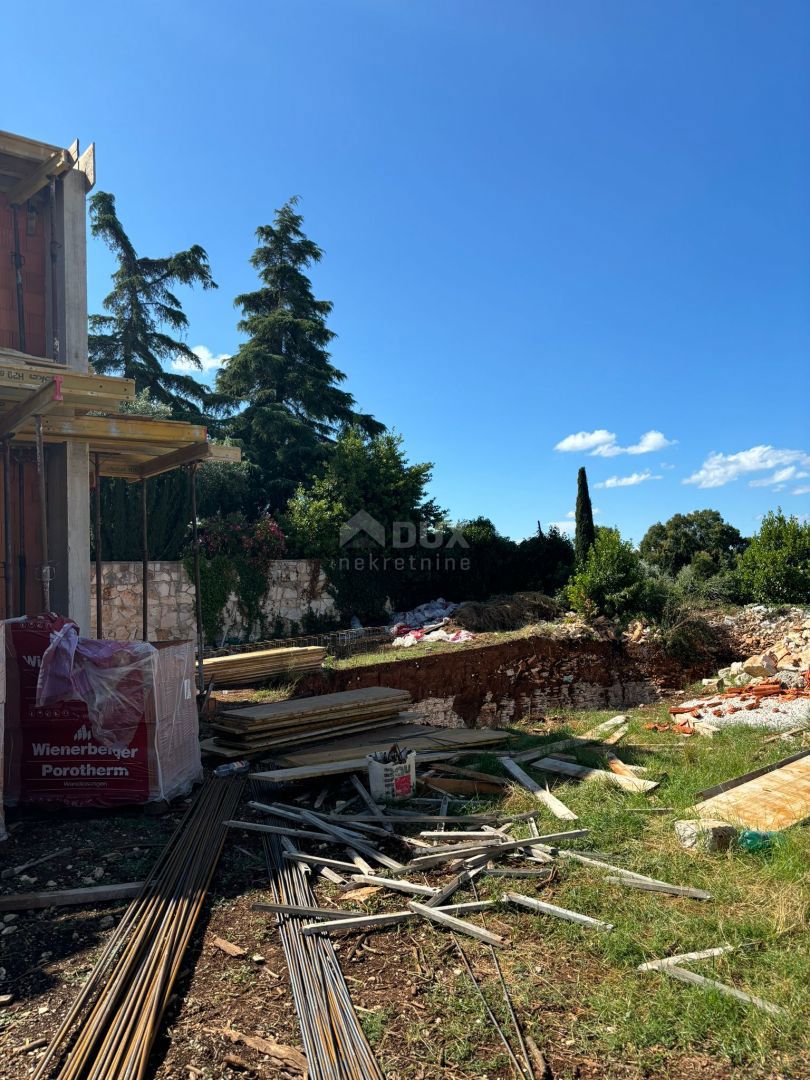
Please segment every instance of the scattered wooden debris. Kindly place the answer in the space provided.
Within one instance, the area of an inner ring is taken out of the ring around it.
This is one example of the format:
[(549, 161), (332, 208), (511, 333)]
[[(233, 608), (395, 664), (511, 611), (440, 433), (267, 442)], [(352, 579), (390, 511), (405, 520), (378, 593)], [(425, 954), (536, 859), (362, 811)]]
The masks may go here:
[(691, 815), (698, 818), (712, 818), (735, 826), (765, 831), (778, 831), (799, 823), (810, 816), (810, 750), (803, 750), (796, 754), (733, 779), (699, 793), (701, 801), (691, 808)]
[(425, 918), (442, 926), (467, 935), (494, 946), (501, 947), (505, 944), (505, 940), (500, 936), (450, 914), (444, 909), (427, 906), (411, 900), (408, 904), (409, 909)]
[(509, 892), (502, 895), (503, 901), (521, 906), (535, 912), (552, 916), (588, 927), (608, 932), (614, 929), (613, 924), (554, 905), (543, 902), (531, 897), (516, 893)]
[(215, 936), (212, 941), (213, 946), (224, 953), (232, 957), (242, 957), (247, 955), (247, 950), (219, 936)]
[(244, 1045), (270, 1057), (274, 1063), (281, 1067), (296, 1070), (306, 1077), (307, 1071), (307, 1061), (303, 1054), (294, 1048), (265, 1037), (246, 1035), (230, 1027), (225, 1027), (216, 1029), (205, 1029), (207, 1033), (221, 1035), (233, 1043)]
[(704, 901), (712, 899), (711, 894), (703, 890), (690, 887), (685, 887), (658, 883), (623, 875), (625, 876), (609, 876), (604, 880), (613, 884), (620, 884), (626, 887)]
[(669, 962), (663, 965), (655, 970), (683, 982), (709, 989), (713, 989), (723, 994), (752, 1005), (772, 1015), (779, 1016), (785, 1015), (785, 1010), (778, 1006), (754, 995), (739, 990), (727, 984), (705, 977)]
[(65, 906), (104, 904), (123, 899), (130, 899), (137, 896), (143, 886), (143, 882), (129, 882), (131, 883), (112, 884), (63, 890), (44, 891), (0, 896), (0, 913), (42, 909)]
[(570, 810), (565, 804), (550, 792), (547, 787), (543, 788), (526, 773), (515, 761), (508, 757), (501, 757), (500, 761), (504, 767), (519, 784), (534, 794), (536, 798), (540, 801), (558, 818), (564, 820), (577, 820), (577, 815)]
[(722, 955), (735, 950), (742, 946), (730, 945), (724, 945), (703, 950), (675, 955), (639, 964), (637, 970), (642, 972), (656, 970), (669, 964), (681, 965), (685, 962), (711, 958)]

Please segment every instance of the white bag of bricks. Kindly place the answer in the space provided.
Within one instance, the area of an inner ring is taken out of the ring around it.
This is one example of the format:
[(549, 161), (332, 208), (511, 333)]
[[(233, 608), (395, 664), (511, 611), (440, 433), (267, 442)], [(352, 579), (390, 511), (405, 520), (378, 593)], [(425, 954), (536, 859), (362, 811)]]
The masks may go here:
[(416, 778), (415, 768), (416, 752), (404, 750), (396, 754), (392, 751), (368, 756), (368, 765), (369, 788), (372, 798), (376, 801), (395, 801), (409, 798), (413, 794)]

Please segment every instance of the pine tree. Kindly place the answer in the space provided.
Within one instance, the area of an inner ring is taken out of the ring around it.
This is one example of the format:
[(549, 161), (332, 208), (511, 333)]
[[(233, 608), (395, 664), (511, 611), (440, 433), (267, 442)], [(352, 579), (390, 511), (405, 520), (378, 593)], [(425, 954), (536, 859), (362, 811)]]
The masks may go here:
[(89, 202), (92, 234), (102, 239), (116, 256), (118, 266), (113, 276), (113, 289), (102, 303), (107, 314), (90, 316), (89, 354), (95, 370), (100, 373), (111, 373), (135, 380), (137, 392), (148, 391), (152, 401), (169, 405), (175, 418), (199, 417), (202, 407), (214, 400), (210, 391), (190, 375), (165, 371), (163, 363), (179, 358), (196, 368), (202, 367), (199, 359), (184, 341), (173, 335), (181, 334), (188, 328), (188, 320), (172, 290), (177, 285), (201, 285), (203, 289), (215, 288), (205, 250), (197, 245), (164, 258), (139, 256), (117, 216), (114, 196), (99, 191)]
[(578, 470), (577, 487), (577, 495), (575, 513), (575, 549), (577, 565), (582, 565), (585, 561), (589, 551), (595, 540), (595, 530), (592, 507), (589, 492), (586, 471), (584, 467)]
[(249, 337), (234, 356), (225, 362), (217, 377), (217, 390), (235, 406), (246, 405), (231, 421), (231, 433), (243, 443), (246, 457), (260, 467), (264, 497), (273, 509), (283, 508), (296, 488), (314, 474), (327, 456), (331, 442), (343, 426), (355, 425), (371, 436), (386, 430), (370, 416), (356, 412), (354, 397), (340, 387), (346, 376), (331, 363), (328, 347), (335, 335), (326, 324), (333, 305), (329, 301), (316, 299), (305, 271), (322, 258), (322, 250), (302, 232), (303, 217), (296, 211), (297, 197), (276, 211), (273, 224), (257, 228), (258, 246), (250, 260), (262, 282), (260, 289), (237, 297), (235, 303), (243, 310), (238, 329)]

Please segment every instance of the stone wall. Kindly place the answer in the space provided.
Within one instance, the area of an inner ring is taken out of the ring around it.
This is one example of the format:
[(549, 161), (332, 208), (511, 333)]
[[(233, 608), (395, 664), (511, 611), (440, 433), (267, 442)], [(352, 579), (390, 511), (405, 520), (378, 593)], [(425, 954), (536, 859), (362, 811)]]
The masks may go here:
[[(267, 597), (263, 606), (263, 626), (246, 627), (235, 596), (231, 595), (224, 610), (222, 621), (223, 631), (229, 639), (251, 640), (275, 629), (278, 619), (283, 633), (289, 633), (299, 627), (308, 612), (321, 617), (333, 614), (335, 602), (327, 592), (327, 580), (319, 564), (310, 560), (275, 560), (270, 567)], [(148, 636), (151, 640), (194, 639), (196, 633), (194, 587), (182, 562), (149, 562)], [(105, 638), (120, 640), (140, 639), (142, 627), (142, 564), (138, 562), (104, 562), (102, 575), (103, 631)], [(90, 634), (95, 635), (96, 595), (95, 564), (91, 568), (91, 617)]]

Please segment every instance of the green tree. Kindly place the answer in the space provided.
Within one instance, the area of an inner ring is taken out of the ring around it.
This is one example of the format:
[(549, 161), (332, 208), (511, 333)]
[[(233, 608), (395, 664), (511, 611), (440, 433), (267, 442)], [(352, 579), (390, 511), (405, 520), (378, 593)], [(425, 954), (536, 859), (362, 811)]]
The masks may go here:
[[(358, 426), (342, 431), (320, 473), (306, 486), (300, 484), (290, 502), (283, 523), (291, 552), (325, 560), (340, 612), (345, 617), (355, 614), (364, 622), (384, 621), (386, 599), (400, 607), (413, 577), (394, 565), (396, 558), (406, 562), (419, 547), (394, 548), (393, 526), (397, 522), (407, 522), (430, 531), (441, 527), (441, 511), (425, 496), (433, 465), (407, 463), (400, 436), (387, 432), (368, 437)], [(362, 511), (384, 528), (383, 545), (362, 530), (341, 545), (341, 527)], [(364, 562), (362, 568), (357, 570), (357, 558)]]
[(560, 532), (554, 525), (545, 533), (539, 521), (536, 534), (522, 541), (518, 546), (518, 575), (519, 589), (539, 591), (552, 596), (568, 581), (574, 569), (575, 561), (574, 545), (569, 537)]
[(587, 616), (598, 614), (614, 619), (643, 614), (653, 616), (659, 614), (665, 595), (645, 573), (639, 556), (629, 541), (623, 541), (617, 529), (600, 528), (584, 562), (578, 569), (567, 589), (568, 599), (573, 609)]
[(664, 523), (656, 523), (648, 529), (639, 546), (640, 552), (645, 561), (674, 576), (684, 567), (695, 562), (699, 565), (700, 576), (707, 577), (734, 566), (739, 556), (745, 549), (747, 542), (736, 528), (724, 520), (718, 510), (704, 509), (685, 514), (676, 514)]
[(582, 565), (585, 561), (589, 551), (595, 540), (595, 531), (591, 501), (589, 493), (587, 477), (585, 468), (581, 467), (578, 472), (577, 483), (577, 493), (575, 513), (575, 551), (577, 564)]
[(259, 244), (250, 260), (261, 280), (260, 289), (238, 296), (235, 302), (243, 310), (238, 329), (249, 337), (226, 363), (217, 376), (217, 389), (235, 407), (246, 406), (231, 419), (231, 431), (243, 444), (247, 458), (259, 467), (267, 503), (282, 508), (298, 486), (314, 474), (326, 458), (332, 441), (343, 426), (355, 425), (368, 435), (380, 434), (385, 428), (370, 416), (356, 412), (354, 397), (340, 387), (346, 376), (331, 363), (328, 347), (335, 335), (326, 324), (333, 304), (315, 297), (306, 271), (323, 257), (321, 249), (302, 232), (303, 217), (296, 211), (296, 197), (276, 211), (273, 224), (257, 228)]
[(205, 250), (198, 245), (163, 258), (140, 257), (117, 216), (114, 196), (99, 191), (90, 200), (91, 233), (104, 241), (116, 257), (117, 267), (113, 275), (113, 288), (102, 303), (107, 314), (90, 316), (89, 353), (95, 370), (100, 373), (111, 373), (134, 379), (137, 392), (147, 391), (153, 402), (167, 404), (176, 418), (199, 417), (202, 407), (213, 403), (211, 393), (191, 375), (166, 371), (163, 364), (179, 357), (195, 368), (201, 367), (200, 361), (181, 337), (188, 327), (188, 320), (173, 289), (179, 285), (201, 285), (204, 290), (215, 288)]
[(752, 600), (762, 603), (792, 603), (801, 604), (810, 602), (810, 522), (801, 522), (797, 516), (787, 517), (780, 508), (775, 512), (770, 512), (763, 518), (759, 532), (754, 536), (739, 561), (739, 573), (743, 589)]

